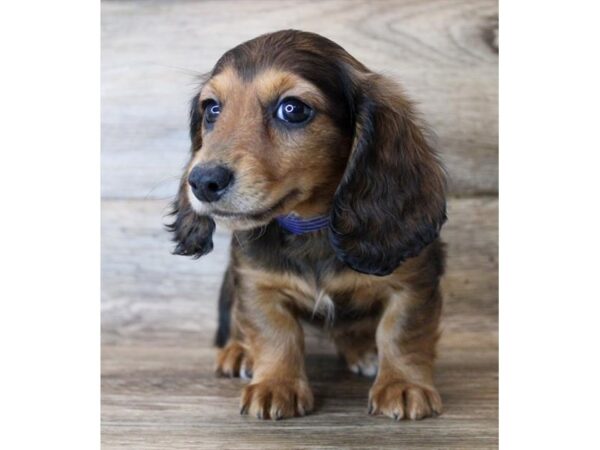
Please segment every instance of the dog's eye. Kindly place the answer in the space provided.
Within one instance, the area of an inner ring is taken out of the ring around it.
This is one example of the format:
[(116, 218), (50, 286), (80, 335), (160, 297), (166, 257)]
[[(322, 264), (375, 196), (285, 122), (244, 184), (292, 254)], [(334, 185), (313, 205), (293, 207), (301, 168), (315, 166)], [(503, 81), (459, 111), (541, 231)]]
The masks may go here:
[(205, 121), (209, 124), (214, 123), (217, 119), (221, 111), (221, 107), (216, 101), (212, 100), (207, 100), (204, 105), (204, 113)]
[(276, 117), (280, 120), (294, 124), (300, 124), (309, 120), (313, 114), (313, 110), (308, 106), (296, 98), (285, 98), (278, 106), (276, 112)]

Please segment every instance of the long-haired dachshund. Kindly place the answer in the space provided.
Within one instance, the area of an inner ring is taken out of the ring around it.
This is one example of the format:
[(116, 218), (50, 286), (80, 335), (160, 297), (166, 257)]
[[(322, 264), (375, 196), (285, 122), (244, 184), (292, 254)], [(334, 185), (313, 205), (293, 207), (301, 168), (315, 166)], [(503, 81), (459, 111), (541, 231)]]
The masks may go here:
[(233, 230), (230, 261), (220, 292), (217, 372), (222, 375), (252, 378), (241, 396), (241, 412), (272, 419), (303, 415), (313, 409), (313, 397), (305, 371), (302, 320), (325, 325), (339, 351), (353, 372), (375, 377), (369, 396), (369, 414), (384, 414), (395, 419), (419, 419), (441, 413), (441, 399), (433, 383), (433, 366), (442, 301), (439, 286), (445, 259), (444, 247), (438, 236), (446, 217), (445, 172), (415, 118), (413, 107), (396, 84), (366, 68), (334, 42), (315, 34), (289, 30), (263, 35), (231, 49), (221, 57), (192, 101), (190, 114), (191, 158), (185, 169), (173, 213), (176, 217), (170, 227), (177, 245), (174, 253), (199, 257), (211, 251), (215, 221)]

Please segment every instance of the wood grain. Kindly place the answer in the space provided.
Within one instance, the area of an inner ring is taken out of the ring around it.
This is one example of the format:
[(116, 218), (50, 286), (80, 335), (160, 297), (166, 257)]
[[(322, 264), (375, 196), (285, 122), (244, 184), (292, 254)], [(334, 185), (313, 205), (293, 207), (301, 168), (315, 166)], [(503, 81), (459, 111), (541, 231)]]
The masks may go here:
[(166, 198), (175, 192), (180, 169), (185, 161), (189, 144), (186, 130), (188, 101), (197, 85), (197, 75), (208, 71), (223, 52), (243, 41), (263, 33), (285, 28), (295, 28), (320, 33), (336, 41), (372, 69), (387, 74), (401, 82), (410, 96), (418, 102), (424, 117), (438, 136), (437, 145), (449, 170), (451, 191), (456, 194), (497, 193), (498, 106), (497, 0), (436, 0), (402, 1), (326, 0), (322, 1), (274, 0), (246, 1), (220, 0), (198, 2), (178, 1), (102, 2), (102, 193), (105, 198)]
[(213, 370), (215, 352), (211, 345), (216, 322), (216, 300), (220, 279), (227, 260), (228, 234), (218, 230), (213, 253), (197, 261), (170, 255), (171, 242), (161, 226), (166, 202), (154, 200), (125, 201), (104, 199), (102, 209), (102, 448), (186, 449), (193, 448), (251, 448), (270, 449), (293, 448), (497, 448), (497, 199), (483, 198), (451, 200), (449, 207), (449, 222), (444, 231), (449, 253), (448, 270), (444, 282), (446, 300), (437, 374), (438, 386), (445, 402), (445, 412), (439, 419), (399, 423), (366, 415), (366, 397), (371, 382), (348, 373), (335, 356), (332, 346), (319, 330), (309, 328), (307, 339), (307, 367), (317, 400), (316, 413), (305, 418), (266, 424), (238, 414), (238, 397), (243, 381), (214, 378)]

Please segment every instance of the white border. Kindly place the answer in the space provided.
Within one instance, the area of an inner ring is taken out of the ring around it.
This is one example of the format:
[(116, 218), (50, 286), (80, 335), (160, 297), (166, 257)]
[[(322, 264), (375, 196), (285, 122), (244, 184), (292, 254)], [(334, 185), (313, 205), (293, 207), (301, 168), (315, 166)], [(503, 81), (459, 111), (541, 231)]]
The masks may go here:
[(594, 287), (599, 276), (598, 211), (600, 205), (598, 184), (599, 124), (599, 35), (597, 2), (505, 1), (500, 6), (500, 306), (500, 414), (501, 446), (506, 449), (597, 448), (599, 440), (595, 428), (598, 415), (598, 323), (600, 294)]
[(0, 255), (2, 259), (0, 282), (0, 403), (3, 413), (0, 448), (50, 449), (92, 449), (100, 447), (100, 260), (99, 256), (100, 206), (100, 3), (72, 1), (3, 2), (0, 8), (0, 54), (3, 58), (0, 73), (0, 184), (1, 208)]

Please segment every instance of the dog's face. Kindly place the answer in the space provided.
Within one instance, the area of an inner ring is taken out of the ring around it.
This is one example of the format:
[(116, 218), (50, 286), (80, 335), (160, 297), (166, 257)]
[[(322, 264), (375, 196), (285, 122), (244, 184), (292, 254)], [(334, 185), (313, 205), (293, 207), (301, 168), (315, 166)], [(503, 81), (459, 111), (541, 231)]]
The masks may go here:
[(198, 97), (193, 100), (199, 124), (193, 124), (199, 146), (195, 149), (187, 171), (188, 182), (186, 194), (192, 207), (197, 213), (210, 215), (231, 229), (251, 228), (269, 223), (275, 216), (293, 211), (306, 217), (327, 213), (336, 187), (342, 175), (351, 145), (350, 139), (336, 124), (331, 109), (345, 106), (332, 104), (331, 99), (315, 85), (294, 72), (282, 67), (272, 67), (259, 71), (249, 78), (238, 72), (233, 64), (227, 64), (204, 84)]
[(411, 106), (395, 84), (370, 71), (336, 44), (318, 35), (295, 31), (282, 31), (258, 37), (238, 46), (223, 55), (192, 102), (190, 117), (192, 156), (183, 176), (175, 209), (177, 217), (171, 228), (178, 243), (176, 253), (199, 256), (212, 249), (213, 219), (232, 229), (246, 229), (268, 224), (274, 217), (292, 212), (306, 218), (324, 214), (330, 214), (330, 242), (338, 258), (357, 271), (380, 275), (390, 273), (404, 260), (417, 254), (436, 237), (445, 218), (444, 175), (441, 166), (414, 120)]

